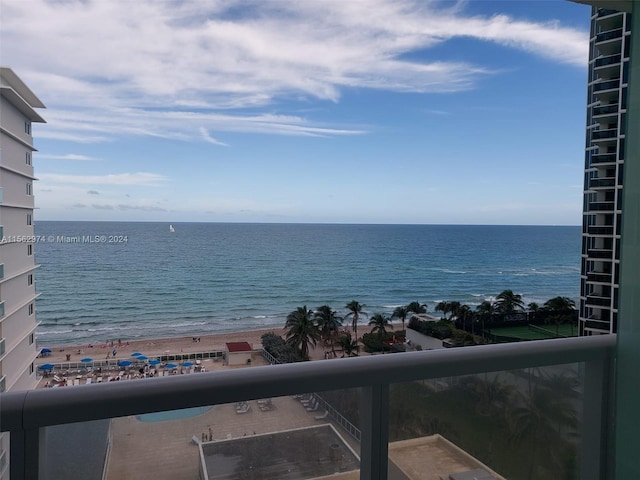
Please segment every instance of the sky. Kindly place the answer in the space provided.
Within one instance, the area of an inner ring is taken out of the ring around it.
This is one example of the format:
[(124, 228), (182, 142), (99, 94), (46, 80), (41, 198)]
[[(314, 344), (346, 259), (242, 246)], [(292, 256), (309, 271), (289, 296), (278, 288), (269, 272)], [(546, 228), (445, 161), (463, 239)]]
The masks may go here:
[(417, 0), (310, 0), (300, 1), (170, 0), (0, 0), (0, 64), (11, 67), (48, 107), (40, 112), (47, 124), (34, 124), (36, 220), (65, 220), (191, 222), (580, 225), (581, 216), (585, 134), (589, 7), (562, 0), (435, 1)]

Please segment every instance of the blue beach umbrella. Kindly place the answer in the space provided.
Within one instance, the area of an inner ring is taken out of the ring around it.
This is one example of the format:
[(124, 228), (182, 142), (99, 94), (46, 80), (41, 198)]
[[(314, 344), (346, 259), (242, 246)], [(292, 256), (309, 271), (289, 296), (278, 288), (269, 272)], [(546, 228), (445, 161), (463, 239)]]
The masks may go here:
[(178, 367), (178, 365), (171, 363), (167, 363), (166, 365), (165, 363), (165, 368), (172, 369), (174, 369)]
[(118, 365), (124, 367), (130, 366), (132, 363), (131, 361), (127, 360), (122, 360), (118, 362)]
[(136, 357), (138, 361), (144, 361), (148, 360), (148, 357), (143, 355), (140, 355)]
[(48, 354), (52, 353), (52, 350), (48, 348), (43, 348), (41, 351), (42, 354)]
[(154, 366), (158, 365), (162, 363), (160, 360), (155, 359), (150, 361), (149, 360), (149, 364), (153, 366)]
[(46, 363), (48, 364), (43, 364), (38, 367), (39, 369), (44, 370), (50, 370), (54, 369), (55, 365), (54, 364)]
[(182, 365), (184, 367), (190, 367), (194, 365), (192, 362), (186, 361), (188, 362), (183, 362)]
[(80, 360), (83, 363), (89, 363), (93, 362), (93, 359), (89, 357), (87, 357)]
[(139, 352), (134, 352), (130, 355), (133, 357), (137, 357), (143, 354)]

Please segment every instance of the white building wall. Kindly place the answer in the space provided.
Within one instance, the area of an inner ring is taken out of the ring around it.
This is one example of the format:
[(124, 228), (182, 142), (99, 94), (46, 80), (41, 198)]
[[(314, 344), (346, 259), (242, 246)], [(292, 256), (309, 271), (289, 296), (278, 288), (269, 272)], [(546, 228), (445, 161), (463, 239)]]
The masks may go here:
[[(0, 170), (0, 183), (3, 187), (3, 199), (2, 204), (7, 205), (27, 208), (33, 210), (34, 206), (33, 187), (33, 180), (30, 178), (12, 171), (4, 169), (5, 170)], [(31, 185), (31, 194), (28, 195), (27, 184)]]
[(32, 135), (25, 132), (25, 124), (28, 124), (28, 128), (31, 129), (31, 121), (23, 115), (20, 111), (8, 102), (3, 99), (2, 103), (0, 105), (0, 114), (2, 129), (6, 130), (12, 135), (29, 144), (32, 144)]
[(33, 176), (33, 154), (34, 148), (16, 140), (10, 136), (2, 134), (0, 137), (0, 164), (4, 167), (24, 174), (28, 176)]
[[(32, 121), (42, 121), (33, 108), (45, 106), (10, 69), (0, 67), (0, 177), (0, 223), (3, 235), (9, 242), (0, 243), (0, 263), (4, 269), (0, 279), (0, 300), (4, 307), (0, 314), (0, 338), (4, 338), (4, 352), (0, 357), (0, 377), (4, 382), (4, 389), (33, 389), (37, 381), (34, 361), (37, 356), (35, 333), (37, 322), (35, 311), (35, 245), (30, 245), (22, 239), (14, 237), (30, 236), (34, 235), (33, 161)], [(0, 456), (5, 452), (8, 444), (6, 436), (0, 435)]]
[[(0, 246), (0, 253), (5, 272), (4, 278), (7, 278), (7, 272), (18, 272), (34, 268), (34, 260), (33, 255), (29, 256), (29, 250), (28, 245), (30, 244), (19, 242), (21, 243), (11, 243)], [(35, 246), (32, 244), (31, 252), (34, 251)], [(8, 233), (4, 232), (6, 236)]]

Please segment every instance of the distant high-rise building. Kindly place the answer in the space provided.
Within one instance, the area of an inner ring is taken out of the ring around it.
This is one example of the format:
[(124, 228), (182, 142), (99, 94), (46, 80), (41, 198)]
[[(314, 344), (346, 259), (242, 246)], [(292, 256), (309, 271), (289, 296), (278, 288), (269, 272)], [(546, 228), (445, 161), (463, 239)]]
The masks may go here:
[(580, 334), (585, 335), (617, 332), (617, 325), (623, 180), (628, 81), (631, 25), (630, 14), (602, 8), (592, 7), (588, 75), (587, 120), (583, 217), (580, 316)]

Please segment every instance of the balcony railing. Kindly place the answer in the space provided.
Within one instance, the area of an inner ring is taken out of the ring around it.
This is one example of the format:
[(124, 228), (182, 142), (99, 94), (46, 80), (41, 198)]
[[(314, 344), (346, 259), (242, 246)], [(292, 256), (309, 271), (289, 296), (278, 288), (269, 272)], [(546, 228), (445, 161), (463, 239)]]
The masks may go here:
[(610, 273), (597, 272), (589, 272), (591, 273), (587, 273), (587, 281), (591, 282), (610, 283), (611, 283), (611, 281), (612, 277)]
[(587, 231), (589, 234), (596, 235), (613, 235), (614, 231), (614, 227), (612, 226), (607, 226), (591, 225), (587, 227)]
[(611, 259), (613, 255), (613, 251), (610, 249), (589, 249), (587, 252), (588, 257), (592, 258), (601, 259)]
[(611, 298), (607, 297), (602, 297), (594, 295), (589, 295), (586, 299), (586, 304), (589, 305), (600, 306), (609, 307), (611, 304)]
[(615, 89), (619, 88), (620, 83), (620, 79), (618, 77), (618, 79), (607, 81), (599, 82), (594, 84), (593, 87), (593, 91), (596, 92), (607, 90)]
[(592, 113), (594, 117), (602, 115), (609, 115), (618, 113), (619, 109), (619, 105), (616, 103), (617, 104), (612, 104), (594, 107), (593, 106)]
[(616, 161), (616, 154), (596, 154), (591, 156), (591, 164), (593, 165), (611, 163), (615, 163)]
[(589, 211), (613, 211), (615, 207), (614, 206), (614, 202), (591, 202), (588, 206)]
[(607, 139), (614, 138), (618, 136), (618, 130), (614, 128), (613, 129), (601, 130), (597, 130), (592, 132), (591, 136), (592, 140), (603, 139)]
[(621, 56), (622, 55), (618, 54), (617, 55), (613, 55), (602, 57), (597, 58), (594, 62), (594, 66), (595, 68), (617, 64), (621, 62)]
[(623, 30), (621, 29), (614, 29), (616, 30), (612, 30), (605, 32), (601, 33), (596, 36), (596, 43), (610, 40), (614, 39), (621, 38), (623, 34)]
[(591, 178), (589, 182), (589, 184), (590, 188), (613, 187), (615, 187), (616, 179), (614, 178)]
[[(546, 366), (557, 372), (557, 366), (580, 363), (580, 393), (569, 391), (574, 405), (580, 397), (581, 430), (577, 446), (582, 453), (573, 458), (579, 463), (580, 478), (586, 480), (607, 478), (610, 467), (610, 446), (605, 442), (611, 437), (608, 406), (612, 400), (611, 373), (616, 340), (615, 335), (611, 335), (491, 345), (299, 363), (258, 367), (75, 387), (9, 392), (0, 396), (0, 431), (10, 432), (10, 458), (11, 478), (37, 479), (43, 465), (42, 450), (47, 448), (46, 429), (52, 426), (194, 407), (227, 404), (234, 402), (291, 395), (300, 393), (359, 388), (360, 406), (360, 479), (387, 479), (390, 452), (389, 441), (390, 407), (398, 399), (389, 395), (403, 381), (409, 389), (427, 392), (425, 381), (469, 375), (503, 371), (507, 365), (509, 369), (533, 369)], [(537, 380), (524, 370), (515, 384), (529, 391), (537, 389), (535, 381), (548, 381), (541, 377)], [(569, 439), (570, 434), (560, 430), (560, 437)], [(518, 451), (528, 452), (529, 442)], [(410, 415), (412, 411), (403, 411), (402, 415)]]

